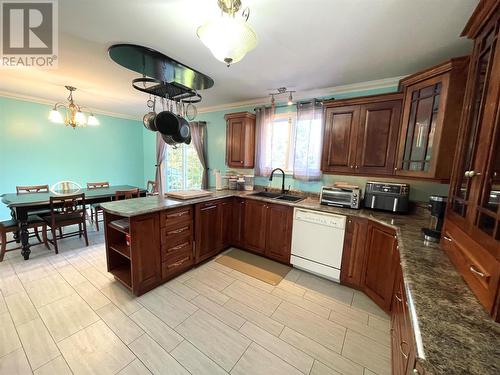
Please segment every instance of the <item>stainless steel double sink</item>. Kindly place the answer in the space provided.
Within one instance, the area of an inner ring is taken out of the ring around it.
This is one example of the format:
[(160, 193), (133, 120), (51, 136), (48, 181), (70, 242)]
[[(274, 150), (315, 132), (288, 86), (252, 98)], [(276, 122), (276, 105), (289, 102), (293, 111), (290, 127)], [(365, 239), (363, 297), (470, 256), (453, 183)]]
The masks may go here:
[(273, 199), (291, 202), (297, 202), (305, 199), (305, 197), (300, 197), (292, 195), (286, 194), (277, 193), (262, 191), (263, 192), (259, 192), (251, 194), (249, 195), (253, 196), (271, 199)]

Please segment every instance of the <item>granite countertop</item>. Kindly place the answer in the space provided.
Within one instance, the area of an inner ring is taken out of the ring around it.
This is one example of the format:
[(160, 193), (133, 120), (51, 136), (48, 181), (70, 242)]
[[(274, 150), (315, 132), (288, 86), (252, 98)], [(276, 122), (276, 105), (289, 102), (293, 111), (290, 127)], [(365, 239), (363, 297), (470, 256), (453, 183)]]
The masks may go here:
[(182, 201), (155, 196), (105, 203), (101, 205), (107, 212), (122, 216), (129, 217), (202, 202), (234, 196), (239, 196), (302, 208), (338, 214), (368, 218), (389, 226), (396, 230), (403, 274), (417, 350), (417, 360), (426, 371), (435, 374), (500, 374), (500, 324), (494, 322), (479, 303), (438, 244), (423, 242), (420, 230), (428, 225), (430, 216), (427, 211), (418, 208), (414, 214), (400, 215), (369, 210), (355, 210), (331, 207), (320, 205), (318, 198), (310, 198), (294, 203), (250, 196), (251, 192), (225, 191), (215, 191), (212, 196)]

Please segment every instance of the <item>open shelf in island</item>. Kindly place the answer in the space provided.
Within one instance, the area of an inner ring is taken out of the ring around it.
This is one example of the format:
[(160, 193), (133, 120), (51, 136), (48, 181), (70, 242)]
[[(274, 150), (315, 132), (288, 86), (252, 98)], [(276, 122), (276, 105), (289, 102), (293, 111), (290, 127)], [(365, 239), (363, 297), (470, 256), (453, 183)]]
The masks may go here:
[(114, 275), (115, 279), (131, 290), (133, 294), (138, 296), (154, 288), (162, 283), (161, 272), (160, 235), (159, 213), (125, 217), (110, 213), (104, 210), (105, 236), (107, 263), (107, 271)]

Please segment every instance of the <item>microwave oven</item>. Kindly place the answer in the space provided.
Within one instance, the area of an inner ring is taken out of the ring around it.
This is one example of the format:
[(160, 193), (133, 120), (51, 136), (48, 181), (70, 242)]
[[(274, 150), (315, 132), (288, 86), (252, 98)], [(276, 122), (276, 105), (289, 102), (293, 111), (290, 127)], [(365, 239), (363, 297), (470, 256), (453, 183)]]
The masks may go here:
[(323, 186), (321, 190), (320, 200), (320, 204), (325, 205), (338, 207), (358, 209), (360, 208), (361, 194), (361, 190), (357, 188), (347, 188), (331, 187)]

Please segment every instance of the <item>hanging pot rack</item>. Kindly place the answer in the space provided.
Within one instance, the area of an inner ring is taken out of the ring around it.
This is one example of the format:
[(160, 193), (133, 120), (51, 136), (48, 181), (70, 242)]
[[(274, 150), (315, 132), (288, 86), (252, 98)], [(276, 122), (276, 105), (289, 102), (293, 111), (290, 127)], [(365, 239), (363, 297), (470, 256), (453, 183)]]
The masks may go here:
[(193, 69), (157, 51), (147, 47), (131, 44), (116, 44), (109, 47), (108, 52), (110, 58), (118, 64), (141, 75), (141, 77), (137, 78), (132, 81), (132, 85), (135, 89), (148, 94), (174, 101), (194, 104), (200, 102), (202, 98), (198, 91), (210, 88), (214, 85), (213, 79), (204, 74)]

